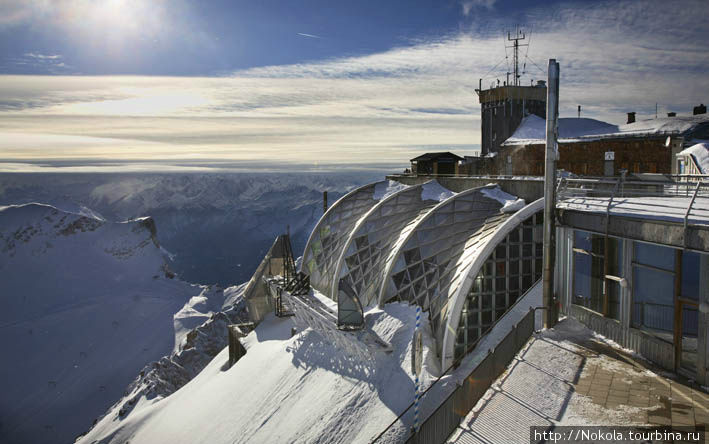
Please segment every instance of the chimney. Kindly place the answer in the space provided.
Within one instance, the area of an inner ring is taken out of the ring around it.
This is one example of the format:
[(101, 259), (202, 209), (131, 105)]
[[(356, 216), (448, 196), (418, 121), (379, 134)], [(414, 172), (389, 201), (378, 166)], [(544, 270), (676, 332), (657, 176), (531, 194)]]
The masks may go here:
[(667, 115), (667, 117), (676, 117), (676, 112), (668, 112)]
[(706, 105), (702, 104), (698, 105), (700, 106), (695, 106), (693, 109), (693, 115), (705, 114), (707, 113), (707, 109)]
[(627, 115), (627, 122), (628, 124), (633, 123), (636, 121), (636, 116), (635, 118), (636, 112), (628, 112)]

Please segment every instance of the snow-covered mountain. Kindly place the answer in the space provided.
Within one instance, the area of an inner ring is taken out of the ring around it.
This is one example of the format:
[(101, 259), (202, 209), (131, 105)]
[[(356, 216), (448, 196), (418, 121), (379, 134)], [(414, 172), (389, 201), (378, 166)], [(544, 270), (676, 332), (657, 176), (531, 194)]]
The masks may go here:
[[(0, 207), (0, 331), (3, 337), (3, 364), (0, 369), (0, 442), (25, 443), (70, 442), (117, 400), (146, 364), (170, 354), (186, 340), (187, 332), (223, 308), (208, 301), (219, 291), (182, 282), (167, 268), (164, 252), (157, 240), (155, 223), (150, 217), (119, 223), (106, 221), (88, 210), (78, 214), (39, 204)], [(223, 292), (218, 299), (224, 300)]]
[(173, 256), (171, 266), (184, 280), (208, 284), (217, 283), (225, 287), (247, 281), (275, 237), (289, 227), (295, 255), (301, 252), (313, 227), (322, 214), (322, 192), (327, 190), (330, 204), (354, 187), (380, 179), (380, 171), (347, 171), (320, 173), (265, 173), (75, 174), (0, 174), (0, 205), (42, 201), (61, 209), (112, 220), (123, 220), (150, 215), (160, 228), (160, 242)]
[[(326, 339), (318, 332), (309, 328), (291, 337), (293, 318), (278, 318), (271, 314), (241, 342), (248, 351), (245, 356), (228, 369), (228, 348), (224, 349), (193, 379), (169, 397), (154, 400), (139, 392), (133, 399), (133, 408), (129, 415), (121, 416), (122, 404), (118, 403), (77, 444), (106, 443), (182, 443), (186, 444), (255, 443), (368, 443), (405, 409), (413, 399), (413, 376), (411, 372), (411, 339), (415, 324), (416, 308), (405, 303), (391, 303), (382, 309), (372, 308), (366, 313), (367, 325), (382, 339), (392, 344), (393, 353), (372, 352), (372, 360), (364, 361), (352, 356)], [(433, 341), (429, 327), (425, 326), (423, 385), (427, 386), (437, 371)]]

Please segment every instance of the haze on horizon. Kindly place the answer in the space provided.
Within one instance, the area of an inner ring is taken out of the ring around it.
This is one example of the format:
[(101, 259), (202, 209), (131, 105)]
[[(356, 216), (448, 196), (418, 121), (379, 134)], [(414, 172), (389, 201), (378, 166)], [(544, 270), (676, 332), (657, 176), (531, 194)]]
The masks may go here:
[(123, 170), (127, 164), (135, 170), (211, 169), (220, 165), (287, 163), (315, 166), (322, 164), (339, 165), (402, 164), (421, 151), (446, 150), (472, 155), (480, 140), (479, 107), (475, 90), (481, 77), (485, 88), (497, 79), (504, 81), (512, 58), (504, 43), (504, 32), (518, 24), (526, 31), (530, 46), (523, 48), (524, 84), (544, 78), (548, 58), (557, 58), (561, 67), (560, 116), (576, 116), (576, 105), (582, 105), (582, 116), (623, 124), (626, 112), (637, 111), (639, 119), (654, 118), (656, 102), (661, 116), (670, 110), (686, 116), (696, 104), (709, 102), (708, 9), (702, 0), (621, 2), (465, 0), (437, 2), (284, 2), (215, 1), (204, 4), (187, 0), (0, 0), (0, 172)]

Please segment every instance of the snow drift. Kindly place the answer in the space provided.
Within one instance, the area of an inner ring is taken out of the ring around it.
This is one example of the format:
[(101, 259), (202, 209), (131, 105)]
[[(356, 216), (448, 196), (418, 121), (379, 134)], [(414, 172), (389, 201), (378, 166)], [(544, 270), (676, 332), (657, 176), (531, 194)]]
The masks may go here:
[[(188, 443), (277, 442), (314, 443), (337, 443), (368, 442), (382, 430), (413, 400), (413, 378), (411, 374), (410, 345), (415, 323), (415, 306), (393, 302), (382, 309), (372, 308), (366, 314), (367, 324), (383, 339), (392, 344), (394, 350), (392, 354), (377, 353), (374, 360), (365, 362), (354, 359), (309, 328), (291, 338), (292, 319), (275, 318), (271, 313), (243, 342), (248, 353), (232, 367), (227, 370), (228, 350), (224, 350), (194, 379), (172, 395), (158, 402), (137, 401), (132, 414), (122, 421), (114, 412), (107, 415), (78, 443), (153, 443), (157, 442)], [(435, 359), (432, 355), (430, 329), (424, 327), (425, 360), (423, 378), (425, 385), (430, 381)]]

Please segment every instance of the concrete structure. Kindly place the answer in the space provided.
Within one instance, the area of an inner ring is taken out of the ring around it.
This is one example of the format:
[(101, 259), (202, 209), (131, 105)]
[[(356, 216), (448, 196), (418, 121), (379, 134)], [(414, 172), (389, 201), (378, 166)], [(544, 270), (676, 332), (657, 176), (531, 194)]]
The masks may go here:
[(517, 128), (524, 117), (532, 114), (544, 119), (546, 115), (546, 86), (544, 81), (539, 81), (536, 86), (518, 86), (508, 85), (493, 87), (484, 91), (481, 86), (477, 91), (481, 108), (481, 154), (484, 156), (490, 153), (496, 153), (503, 142), (511, 136)]

